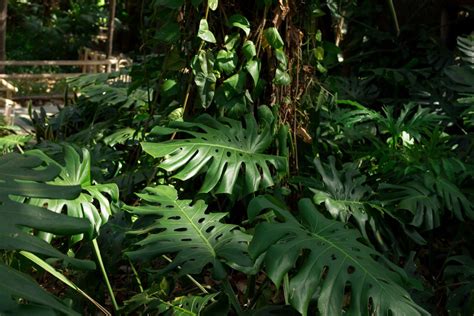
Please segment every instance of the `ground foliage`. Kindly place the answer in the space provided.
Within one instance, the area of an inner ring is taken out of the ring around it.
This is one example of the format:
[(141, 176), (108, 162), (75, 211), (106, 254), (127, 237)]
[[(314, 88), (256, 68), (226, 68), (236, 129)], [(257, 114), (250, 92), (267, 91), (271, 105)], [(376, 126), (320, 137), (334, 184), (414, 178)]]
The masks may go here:
[[(119, 1), (119, 17), (139, 30), (140, 44), (134, 54), (134, 66), (122, 73), (83, 76), (69, 81), (69, 91), (81, 93), (52, 118), (44, 112), (31, 113), (32, 136), (18, 135), (18, 129), (1, 126), (0, 189), (0, 241), (1, 255), (0, 314), (66, 313), (94, 314), (97, 308), (117, 314), (210, 315), (345, 315), (470, 315), (474, 314), (473, 230), (474, 210), (473, 197), (474, 39), (466, 22), (474, 11), (468, 7), (453, 22), (459, 29), (443, 42), (438, 37), (440, 7), (429, 1), (421, 1), (416, 11), (409, 2), (345, 1), (281, 1), (155, 0), (142, 5)], [(100, 25), (101, 8), (88, 15)], [(124, 74), (132, 78), (131, 83), (120, 81)], [(54, 286), (54, 276), (66, 285)], [(16, 2), (13, 11), (26, 9)], [(68, 27), (49, 24), (65, 31)]]

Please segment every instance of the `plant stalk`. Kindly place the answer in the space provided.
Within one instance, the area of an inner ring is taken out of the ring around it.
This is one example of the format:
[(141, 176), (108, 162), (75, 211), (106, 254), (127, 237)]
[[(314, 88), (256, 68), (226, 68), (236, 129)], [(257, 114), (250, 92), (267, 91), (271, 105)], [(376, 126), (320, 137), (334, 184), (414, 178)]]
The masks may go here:
[(225, 292), (229, 298), (230, 302), (238, 316), (242, 316), (243, 312), (239, 302), (238, 303), (237, 297), (227, 277), (222, 281), (222, 284)]
[(113, 306), (115, 311), (118, 311), (119, 309), (115, 296), (108, 277), (106, 271), (102, 258), (98, 243), (96, 238), (92, 240), (92, 241), (95, 253), (103, 276), (106, 283), (107, 288), (112, 301)]
[(394, 24), (396, 31), (396, 35), (399, 36), (400, 34), (400, 30), (397, 13), (394, 5), (393, 0), (387, 0), (394, 23)]
[(140, 292), (143, 293), (144, 291), (144, 287), (143, 289), (142, 283), (140, 279), (137, 271), (131, 260), (129, 258), (129, 263), (131, 267), (132, 271), (133, 272), (139, 288)]

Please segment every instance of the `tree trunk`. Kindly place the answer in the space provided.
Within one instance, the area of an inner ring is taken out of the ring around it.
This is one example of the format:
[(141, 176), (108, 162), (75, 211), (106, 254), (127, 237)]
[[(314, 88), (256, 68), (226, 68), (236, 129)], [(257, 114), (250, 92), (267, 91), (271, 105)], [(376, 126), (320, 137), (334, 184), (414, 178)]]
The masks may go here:
[[(0, 60), (4, 61), (5, 59), (6, 61), (6, 39), (7, 17), (7, 12), (8, 0), (0, 0)], [(0, 66), (0, 73), (4, 73), (5, 72), (5, 68), (4, 66)]]
[(114, 32), (115, 24), (114, 22), (115, 18), (116, 6), (116, 0), (110, 0), (109, 5), (109, 11), (108, 40), (107, 57), (109, 58), (111, 57), (113, 52)]

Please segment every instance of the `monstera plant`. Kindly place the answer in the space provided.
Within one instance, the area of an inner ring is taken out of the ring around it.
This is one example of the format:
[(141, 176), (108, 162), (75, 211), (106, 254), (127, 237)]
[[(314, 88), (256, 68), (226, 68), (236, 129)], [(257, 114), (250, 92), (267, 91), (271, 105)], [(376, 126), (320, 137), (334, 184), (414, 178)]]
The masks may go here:
[(251, 236), (246, 234), (235, 225), (225, 224), (220, 221), (228, 214), (222, 213), (208, 212), (206, 204), (201, 200), (194, 203), (190, 200), (179, 200), (177, 192), (172, 186), (159, 186), (146, 188), (144, 193), (138, 195), (145, 204), (138, 206), (126, 206), (125, 209), (133, 214), (141, 216), (155, 216), (149, 225), (129, 232), (131, 234), (145, 237), (136, 243), (136, 247), (125, 253), (132, 259), (149, 260), (161, 255), (169, 253), (175, 253), (176, 257), (162, 272), (168, 271), (179, 266), (181, 273), (199, 274), (206, 265), (211, 265), (217, 278), (224, 278), (225, 272), (224, 263), (236, 268), (241, 267), (251, 267), (253, 263), (249, 258), (247, 249)]
[(272, 137), (269, 126), (259, 127), (254, 117), (250, 115), (245, 116), (245, 127), (238, 121), (231, 119), (216, 120), (208, 115), (202, 115), (192, 122), (172, 122), (169, 128), (157, 127), (153, 133), (164, 135), (178, 133), (192, 136), (188, 138), (174, 139), (159, 143), (146, 142), (142, 143), (144, 151), (156, 158), (163, 158), (159, 167), (172, 173), (174, 178), (181, 180), (188, 180), (195, 177), (200, 173), (205, 173), (204, 180), (199, 192), (204, 193), (210, 192), (231, 194), (236, 192), (235, 187), (237, 182), (242, 186), (245, 194), (252, 193), (258, 190), (274, 185), (273, 177), (286, 175), (288, 169), (286, 157), (275, 156), (264, 153), (272, 143)]
[(249, 218), (253, 220), (266, 209), (275, 212), (275, 220), (261, 223), (257, 225), (254, 237), (249, 247), (250, 254), (255, 258), (263, 254), (265, 269), (272, 281), (279, 287), (284, 279), (289, 278), (284, 287), (291, 305), (303, 315), (308, 315), (308, 306), (317, 293), (317, 305), (321, 315), (342, 315), (346, 312), (350, 315), (429, 315), (429, 313), (415, 303), (403, 286), (407, 278), (404, 271), (384, 258), (380, 253), (358, 241), (360, 235), (356, 230), (346, 228), (343, 223), (325, 218), (314, 206), (310, 199), (304, 199), (299, 202), (299, 218), (295, 217), (286, 207), (271, 197), (260, 196), (254, 199), (249, 206)]
[[(52, 212), (42, 207), (20, 202), (25, 199), (36, 198), (59, 199), (63, 200), (76, 198), (82, 190), (79, 186), (70, 185), (54, 186), (46, 182), (54, 180), (61, 170), (54, 165), (50, 165), (40, 158), (12, 153), (0, 157), (0, 250), (12, 252), (25, 251), (49, 258), (58, 258), (69, 264), (89, 268), (94, 268), (94, 264), (88, 261), (84, 261), (69, 257), (60, 252), (43, 240), (34, 235), (32, 231), (37, 230), (59, 235), (69, 236), (84, 233), (91, 235), (93, 231), (93, 227), (88, 221)], [(0, 267), (1, 282), (0, 287), (0, 313), (15, 314), (29, 314), (61, 312), (67, 314), (76, 314), (72, 310), (55, 297), (44, 290), (30, 277), (2, 263)]]

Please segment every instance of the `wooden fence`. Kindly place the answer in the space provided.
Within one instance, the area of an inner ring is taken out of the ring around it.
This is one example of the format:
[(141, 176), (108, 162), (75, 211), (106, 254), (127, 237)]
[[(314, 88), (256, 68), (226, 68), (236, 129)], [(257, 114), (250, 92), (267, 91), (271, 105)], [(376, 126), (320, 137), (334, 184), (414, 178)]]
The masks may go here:
[[(38, 67), (39, 66), (73, 66), (81, 69), (81, 72), (65, 73), (42, 73), (38, 74), (22, 73), (0, 74), (0, 105), (5, 106), (4, 115), (7, 123), (11, 123), (14, 112), (14, 108), (20, 105), (13, 100), (18, 99), (18, 101), (39, 99), (44, 100), (56, 98), (46, 95), (14, 97), (14, 94), (19, 90), (8, 81), (10, 80), (57, 80), (74, 77), (88, 73), (108, 73), (118, 71), (123, 68), (131, 65), (131, 60), (124, 58), (105, 58), (105, 55), (86, 49), (81, 54), (81, 60), (32, 60), (26, 61), (16, 60), (0, 61), (0, 66)], [(126, 77), (124, 80), (129, 81)]]

